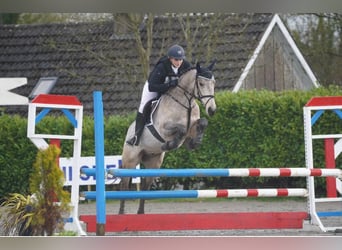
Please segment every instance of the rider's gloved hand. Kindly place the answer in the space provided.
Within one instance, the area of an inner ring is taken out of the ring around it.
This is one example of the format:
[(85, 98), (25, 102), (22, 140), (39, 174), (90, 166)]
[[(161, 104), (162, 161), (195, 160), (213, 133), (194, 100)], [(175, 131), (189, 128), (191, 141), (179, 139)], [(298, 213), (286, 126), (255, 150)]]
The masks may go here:
[(171, 82), (167, 83), (169, 84), (169, 88), (172, 88), (177, 86), (178, 84), (178, 78), (175, 78), (169, 81)]

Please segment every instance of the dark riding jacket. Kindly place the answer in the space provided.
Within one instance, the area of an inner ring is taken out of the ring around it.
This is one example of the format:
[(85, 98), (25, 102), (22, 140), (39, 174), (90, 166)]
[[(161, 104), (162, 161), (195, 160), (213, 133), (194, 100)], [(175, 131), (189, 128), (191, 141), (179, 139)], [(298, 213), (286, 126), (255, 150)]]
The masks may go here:
[(157, 92), (160, 94), (164, 94), (170, 87), (169, 81), (170, 82), (172, 78), (178, 77), (183, 73), (187, 71), (191, 68), (191, 64), (188, 61), (184, 60), (183, 61), (181, 65), (178, 69), (178, 74), (176, 75), (172, 69), (172, 65), (168, 57), (164, 55), (157, 63), (155, 67), (151, 73), (150, 74), (148, 80), (149, 86), (149, 91), (153, 92)]

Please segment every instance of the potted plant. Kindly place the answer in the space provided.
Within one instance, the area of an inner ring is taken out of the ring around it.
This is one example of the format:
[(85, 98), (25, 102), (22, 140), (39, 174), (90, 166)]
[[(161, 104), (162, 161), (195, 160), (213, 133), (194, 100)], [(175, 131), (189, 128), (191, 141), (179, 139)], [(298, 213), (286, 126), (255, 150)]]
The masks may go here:
[(15, 193), (8, 195), (0, 205), (1, 212), (0, 225), (3, 230), (3, 235), (52, 235), (57, 232), (63, 230), (64, 223), (63, 216), (68, 214), (70, 210), (70, 196), (69, 192), (63, 189), (64, 181), (64, 175), (58, 164), (58, 157), (60, 153), (60, 149), (56, 145), (51, 145), (45, 150), (39, 150), (33, 168), (34, 168), (30, 177), (30, 184), (29, 188), (30, 194), (24, 195)]

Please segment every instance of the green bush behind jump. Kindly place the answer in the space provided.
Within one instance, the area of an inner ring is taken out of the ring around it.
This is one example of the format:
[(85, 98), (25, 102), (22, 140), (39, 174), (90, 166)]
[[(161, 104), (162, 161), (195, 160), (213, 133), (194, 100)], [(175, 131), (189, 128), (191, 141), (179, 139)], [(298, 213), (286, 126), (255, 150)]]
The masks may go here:
[[(305, 156), (303, 114), (303, 107), (312, 96), (342, 96), (342, 90), (336, 86), (328, 88), (320, 88), (305, 92), (301, 91), (274, 92), (268, 91), (242, 91), (237, 93), (225, 92), (220, 92), (216, 94), (217, 113), (212, 117), (208, 118), (209, 122), (202, 144), (197, 150), (189, 151), (183, 148), (167, 153), (162, 168), (246, 168), (255, 167), (259, 168), (276, 167), (305, 167)], [(6, 115), (6, 109), (0, 117), (0, 197), (12, 192), (26, 193), (28, 189), (29, 176), (37, 151), (35, 147), (27, 137), (27, 117), (23, 117)], [(184, 188), (196, 188), (200, 181), (201, 185), (207, 188), (258, 188), (281, 187), (305, 187), (305, 178), (294, 177), (284, 178), (270, 178), (234, 177), (232, 178), (160, 178), (159, 184), (155, 188), (172, 189), (177, 183), (184, 185)], [(120, 155), (124, 141), (126, 131), (130, 123), (134, 120), (135, 114), (129, 114), (125, 116), (109, 116), (104, 118), (105, 130), (105, 155)], [(40, 133), (49, 133), (68, 134), (73, 133), (72, 127), (64, 116), (47, 116), (38, 124), (37, 129)], [(312, 129), (314, 134), (329, 134), (342, 133), (342, 122), (334, 112), (326, 112)], [(94, 122), (92, 116), (84, 116), (82, 142), (82, 156), (94, 156)], [(324, 168), (324, 145), (323, 140), (314, 140), (314, 165), (318, 168)], [(71, 141), (63, 140), (61, 157), (71, 156), (73, 145)], [(325, 193), (325, 178), (317, 178), (316, 185), (319, 192)], [(341, 168), (341, 161), (338, 157), (337, 167)]]

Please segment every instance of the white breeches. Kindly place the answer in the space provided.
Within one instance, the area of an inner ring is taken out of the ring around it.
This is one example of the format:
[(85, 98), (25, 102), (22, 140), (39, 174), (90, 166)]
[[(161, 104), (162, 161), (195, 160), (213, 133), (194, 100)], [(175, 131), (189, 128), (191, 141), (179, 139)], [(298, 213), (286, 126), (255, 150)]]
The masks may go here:
[(157, 97), (158, 95), (158, 93), (156, 92), (150, 92), (148, 88), (148, 81), (146, 81), (143, 88), (141, 99), (140, 105), (138, 111), (141, 113), (143, 113), (143, 110), (147, 102)]

